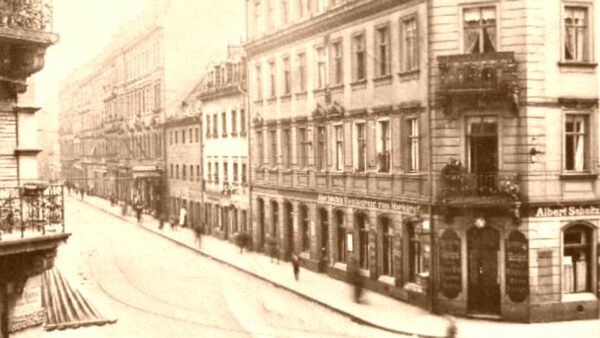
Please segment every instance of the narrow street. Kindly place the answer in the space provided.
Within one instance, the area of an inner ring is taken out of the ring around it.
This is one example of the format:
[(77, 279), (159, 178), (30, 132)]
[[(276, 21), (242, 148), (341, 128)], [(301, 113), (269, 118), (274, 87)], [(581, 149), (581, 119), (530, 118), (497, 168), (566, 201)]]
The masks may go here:
[(255, 278), (242, 273), (176, 245), (123, 220), (105, 214), (73, 199), (69, 199), (65, 207), (67, 223), (73, 234), (66, 246), (62, 246), (57, 257), (57, 266), (69, 277), (74, 285), (82, 284), (84, 291), (104, 315), (118, 319), (118, 323), (111, 325), (45, 333), (47, 337), (229, 337), (391, 337), (395, 335), (356, 324), (346, 318)]

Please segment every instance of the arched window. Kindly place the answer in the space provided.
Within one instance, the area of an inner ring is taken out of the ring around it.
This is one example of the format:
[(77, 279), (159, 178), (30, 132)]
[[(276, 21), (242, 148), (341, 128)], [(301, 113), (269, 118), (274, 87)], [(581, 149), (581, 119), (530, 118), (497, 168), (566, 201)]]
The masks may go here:
[(368, 240), (368, 229), (367, 218), (366, 214), (362, 213), (358, 213), (355, 217), (355, 223), (358, 230), (359, 238), (359, 267), (363, 269), (368, 269), (369, 263)]
[(302, 241), (302, 251), (309, 251), (310, 247), (310, 221), (309, 217), (308, 208), (306, 205), (301, 205), (299, 208), (299, 214), (301, 227)]
[(334, 214), (334, 219), (336, 228), (337, 240), (337, 261), (345, 263), (346, 261), (346, 234), (344, 218), (344, 214), (343, 210), (336, 210)]
[(394, 268), (393, 249), (394, 245), (393, 236), (393, 228), (390, 219), (387, 217), (379, 217), (379, 230), (381, 234), (382, 260), (382, 274), (384, 275), (393, 276), (394, 272)]
[(593, 247), (593, 230), (590, 226), (583, 224), (575, 224), (564, 229), (563, 234), (563, 257), (562, 262), (563, 284), (563, 293), (570, 293), (593, 292), (593, 287), (592, 285), (594, 261), (592, 253)]

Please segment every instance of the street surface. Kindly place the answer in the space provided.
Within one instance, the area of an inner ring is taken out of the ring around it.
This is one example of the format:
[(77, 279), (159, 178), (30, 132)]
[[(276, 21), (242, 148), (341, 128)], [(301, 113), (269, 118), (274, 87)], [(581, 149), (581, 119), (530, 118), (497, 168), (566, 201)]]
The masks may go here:
[(68, 199), (65, 207), (67, 230), (73, 234), (66, 244), (60, 248), (56, 264), (74, 286), (81, 288), (104, 316), (118, 319), (117, 324), (44, 333), (46, 338), (82, 337), (403, 337), (357, 324), (347, 318), (263, 281), (250, 276), (184, 248), (128, 222), (106, 214), (76, 200)]

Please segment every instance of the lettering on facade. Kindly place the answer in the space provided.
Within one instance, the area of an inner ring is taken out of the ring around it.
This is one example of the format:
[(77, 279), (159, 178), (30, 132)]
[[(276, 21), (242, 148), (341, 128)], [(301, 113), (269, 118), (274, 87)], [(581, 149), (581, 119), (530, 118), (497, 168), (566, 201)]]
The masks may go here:
[(323, 194), (319, 194), (317, 200), (319, 203), (326, 203), (358, 208), (371, 208), (385, 210), (390, 210), (408, 214), (421, 214), (421, 206), (417, 205), (387, 201), (373, 200), (374, 199), (355, 198), (346, 196)]
[(442, 292), (447, 298), (452, 299), (456, 298), (460, 293), (462, 289), (461, 253), (461, 240), (455, 231), (447, 228), (442, 235), (439, 242), (439, 271), (440, 283)]
[(593, 205), (591, 206), (576, 206), (554, 207), (539, 207), (535, 209), (533, 216), (536, 217), (562, 217), (585, 216), (600, 216), (600, 206)]
[(520, 303), (526, 299), (529, 293), (529, 276), (528, 253), (528, 245), (527, 240), (521, 232), (517, 231), (510, 232), (510, 234), (506, 244), (506, 292), (508, 296), (513, 302)]

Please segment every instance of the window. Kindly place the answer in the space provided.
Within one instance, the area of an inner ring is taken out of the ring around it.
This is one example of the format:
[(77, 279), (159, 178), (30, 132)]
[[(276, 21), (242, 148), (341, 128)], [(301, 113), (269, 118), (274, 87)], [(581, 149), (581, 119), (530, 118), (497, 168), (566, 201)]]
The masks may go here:
[(378, 137), (376, 147), (377, 145), (377, 153), (378, 171), (382, 173), (389, 173), (390, 171), (391, 158), (390, 145), (389, 120), (382, 120), (378, 121), (377, 128), (377, 133)]
[(297, 65), (298, 69), (297, 70), (298, 74), (297, 79), (298, 77), (298, 83), (297, 90), (301, 93), (306, 91), (306, 54), (304, 53), (301, 53), (297, 54)]
[(269, 147), (270, 145), (269, 154), (269, 162), (271, 166), (271, 167), (275, 167), (277, 164), (277, 138), (276, 140), (277, 135), (277, 131), (272, 129), (269, 133)]
[(367, 221), (367, 215), (363, 213), (357, 213), (355, 223), (358, 229), (359, 249), (359, 267), (362, 269), (368, 269), (369, 265), (369, 248), (368, 250), (369, 243)]
[(234, 108), (231, 112), (231, 129), (232, 135), (236, 135), (237, 133), (237, 112)]
[(256, 79), (255, 77), (256, 83), (256, 100), (262, 100), (263, 96), (262, 87), (262, 80), (261, 67), (260, 65), (256, 65), (255, 68), (255, 73)]
[(280, 1), (281, 15), (281, 21), (282, 25), (283, 25), (287, 24), (289, 20), (288, 7), (288, 1), (286, 0), (282, 0)]
[(357, 81), (364, 80), (366, 76), (365, 69), (366, 71), (366, 64), (364, 34), (360, 34), (355, 36), (354, 36), (352, 40), (353, 44), (353, 53), (354, 57), (353, 72), (353, 81)]
[(214, 179), (215, 183), (219, 184), (219, 167), (218, 162), (214, 162), (214, 171), (215, 171), (214, 175)]
[(256, 131), (257, 152), (258, 160), (257, 162), (260, 167), (264, 164), (264, 146), (263, 135), (262, 131)]
[(228, 159), (224, 159), (223, 162), (223, 181), (226, 185), (229, 181), (229, 177), (228, 172), (229, 174), (228, 167)]
[(178, 179), (179, 179), (179, 165), (175, 165), (175, 178)]
[(225, 137), (227, 136), (227, 125), (226, 112), (222, 112), (221, 114), (222, 130), (222, 136)]
[(428, 275), (429, 271), (429, 253), (429, 246), (425, 240), (429, 234), (428, 231), (423, 232), (419, 234), (416, 230), (418, 226), (417, 223), (407, 222), (409, 223), (405, 223), (405, 229), (404, 233), (406, 234), (407, 244), (408, 273), (407, 280), (409, 282), (416, 282), (419, 275)]
[(179, 143), (178, 142), (178, 131), (176, 130), (174, 131), (173, 132), (175, 136), (175, 144)]
[(274, 98), (276, 95), (276, 66), (274, 61), (270, 61), (272, 62), (269, 62), (269, 92), (270, 98)]
[(283, 166), (288, 169), (291, 168), (291, 153), (292, 149), (291, 144), (291, 133), (290, 129), (283, 129), (282, 132), (282, 144)]
[(169, 134), (170, 138), (169, 136), (169, 144), (172, 145), (173, 145), (174, 141), (173, 143), (174, 140), (173, 131), (170, 131)]
[(566, 6), (564, 14), (565, 15), (564, 22), (565, 27), (564, 46), (564, 61), (581, 62), (587, 62), (591, 61), (590, 50), (589, 24), (588, 13), (588, 8), (582, 7)]
[(194, 179), (194, 169), (193, 165), (189, 165), (190, 179), (192, 182)]
[(316, 166), (317, 170), (325, 170), (326, 168), (327, 157), (326, 144), (326, 130), (324, 126), (319, 126), (316, 131), (317, 131), (316, 157)]
[(294, 0), (296, 4), (296, 8), (297, 18), (302, 18), (304, 15), (304, 9), (303, 4), (305, 0)]
[(291, 88), (291, 81), (290, 66), (289, 57), (285, 57), (283, 60), (283, 72), (284, 70), (283, 77), (283, 87), (284, 93), (282, 93), (286, 95), (290, 94)]
[(193, 143), (193, 141), (192, 128), (189, 128), (188, 133), (189, 139), (189, 143)]
[(170, 164), (170, 178), (173, 178), (174, 176), (174, 168), (173, 164)]
[(162, 95), (161, 87), (160, 83), (154, 85), (154, 95), (155, 111), (160, 111), (161, 107), (161, 99)]
[(212, 123), (213, 131), (212, 135), (214, 138), (218, 138), (218, 114), (214, 113), (216, 114), (213, 114), (213, 125)]
[(196, 180), (199, 181), (200, 181), (201, 177), (200, 165), (196, 165)]
[(317, 74), (316, 84), (318, 89), (325, 88), (326, 84), (326, 61), (325, 48), (323, 47), (317, 47), (315, 51), (316, 52), (317, 72), (316, 76)]
[(181, 143), (184, 144), (186, 143), (186, 132), (185, 130), (181, 130)]
[(310, 220), (308, 208), (306, 205), (302, 205), (299, 207), (300, 211), (301, 238), (302, 240), (301, 247), (303, 252), (309, 251), (310, 247)]
[(375, 52), (376, 57), (375, 68), (376, 66), (375, 72), (376, 76), (384, 76), (390, 74), (390, 50), (389, 46), (390, 42), (389, 26), (384, 26), (376, 29), (375, 41), (376, 39)]
[(210, 128), (211, 126), (210, 121), (211, 123), (211, 119), (210, 115), (206, 115), (206, 137), (209, 138), (210, 138), (211, 133), (211, 129)]
[(238, 182), (239, 175), (238, 172), (238, 164), (239, 163), (235, 162), (233, 164), (233, 182)]
[(267, 14), (266, 31), (269, 32), (271, 31), (274, 25), (274, 11), (273, 0), (265, 0), (267, 8)]
[(563, 293), (593, 292), (592, 282), (593, 262), (592, 250), (593, 244), (593, 230), (588, 226), (583, 224), (571, 225), (563, 231), (563, 257), (562, 262), (563, 284)]
[(402, 44), (403, 42), (402, 57), (401, 63), (402, 69), (405, 72), (416, 70), (419, 68), (418, 61), (418, 46), (417, 44), (418, 40), (417, 21), (416, 16), (411, 18), (403, 21), (402, 24), (402, 29), (401, 33), (403, 37)]
[(255, 0), (254, 5), (254, 19), (253, 30), (255, 35), (257, 36), (259, 35), (259, 31), (261, 16), (261, 7), (260, 0)]
[(380, 229), (382, 236), (382, 275), (394, 276), (394, 256), (393, 252), (394, 244), (394, 239), (393, 228), (391, 225), (390, 219), (386, 217), (383, 217), (379, 219), (380, 225)]
[(355, 170), (358, 172), (365, 172), (366, 168), (366, 144), (365, 123), (358, 123), (355, 125), (356, 137), (356, 146), (355, 161), (356, 159)]
[(344, 167), (344, 156), (343, 151), (344, 153), (343, 144), (343, 125), (334, 125), (335, 143), (335, 169), (338, 171), (343, 171)]
[(308, 164), (308, 158), (309, 150), (311, 143), (308, 134), (308, 129), (305, 127), (299, 127), (298, 130), (299, 150), (300, 148), (299, 155), (299, 162), (300, 168), (307, 168)]
[(208, 162), (210, 163), (207, 163), (207, 181), (209, 181), (209, 182), (213, 179), (212, 174), (212, 163)]
[(241, 133), (245, 133), (246, 131), (246, 120), (245, 111), (242, 107), (242, 109), (240, 109), (240, 131)]
[(246, 184), (247, 182), (247, 172), (246, 174), (247, 168), (245, 167), (247, 167), (246, 163), (243, 163), (242, 165), (241, 182), (242, 184)]
[(464, 33), (463, 37), (464, 41), (464, 50), (465, 54), (489, 53), (497, 51), (496, 20), (496, 7), (479, 7), (465, 9), (463, 13), (464, 17)]
[(419, 131), (418, 120), (415, 118), (411, 118), (407, 120), (408, 128), (408, 141), (409, 145), (408, 160), (408, 168), (410, 172), (415, 172), (419, 171)]
[(199, 143), (199, 129), (197, 126), (194, 130), (194, 135), (196, 144), (197, 143)]
[(582, 171), (586, 170), (588, 166), (587, 161), (587, 154), (588, 150), (587, 141), (587, 116), (583, 115), (566, 115), (565, 128), (565, 170), (570, 171)]
[(186, 178), (186, 165), (182, 165), (181, 168), (182, 166), (182, 179), (185, 180)]
[(343, 57), (342, 42), (338, 41), (331, 44), (331, 58), (332, 70), (331, 68), (332, 73), (331, 78), (334, 85), (343, 84)]
[(334, 214), (334, 219), (336, 223), (337, 239), (337, 261), (342, 262), (346, 262), (346, 231), (344, 225), (344, 212), (341, 210), (336, 210)]

